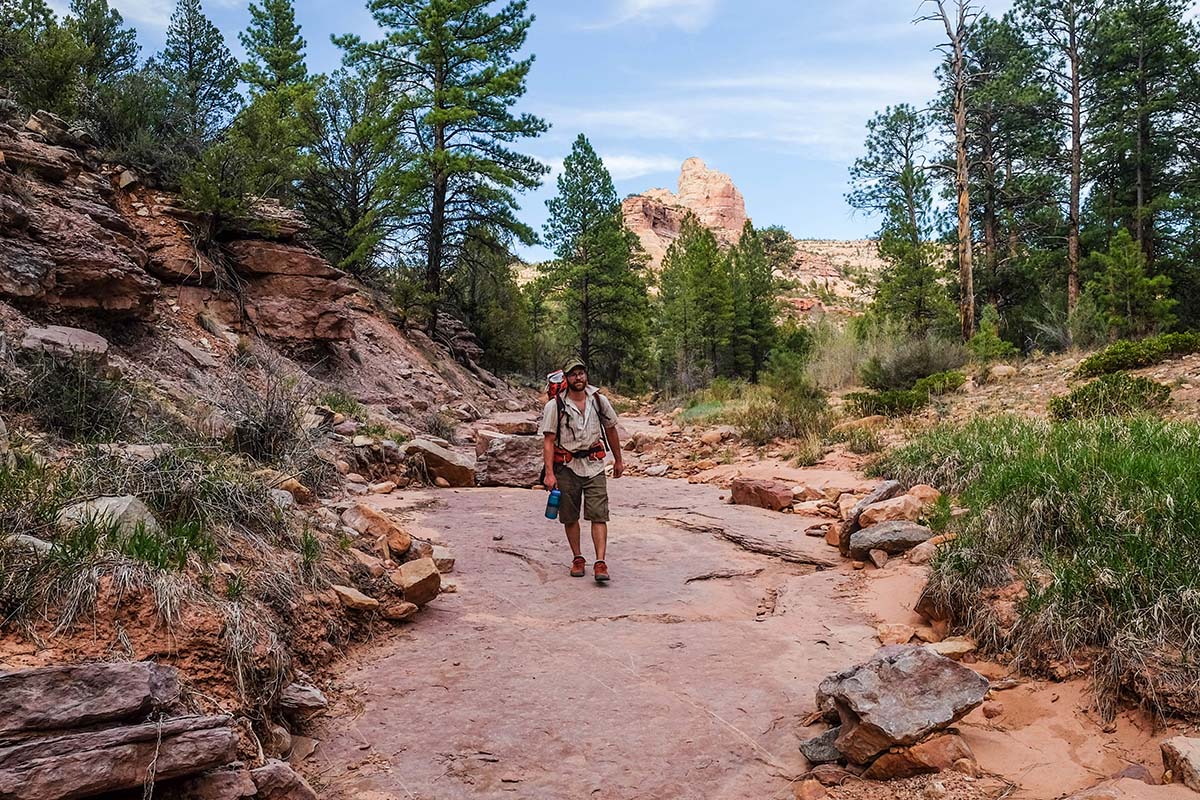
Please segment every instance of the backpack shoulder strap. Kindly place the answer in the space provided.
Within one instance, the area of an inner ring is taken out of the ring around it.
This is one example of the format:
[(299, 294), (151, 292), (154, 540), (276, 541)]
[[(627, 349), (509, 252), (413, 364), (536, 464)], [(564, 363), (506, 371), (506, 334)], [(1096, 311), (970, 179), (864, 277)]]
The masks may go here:
[(556, 438), (556, 444), (560, 443), (562, 439), (562, 429), (563, 419), (566, 411), (564, 402), (561, 393), (555, 397), (557, 415)]

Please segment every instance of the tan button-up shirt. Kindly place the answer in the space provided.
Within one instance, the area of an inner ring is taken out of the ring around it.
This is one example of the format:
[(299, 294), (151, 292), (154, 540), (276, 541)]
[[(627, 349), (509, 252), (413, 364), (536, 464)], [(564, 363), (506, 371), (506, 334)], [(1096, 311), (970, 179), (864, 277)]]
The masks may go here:
[[(559, 425), (557, 401), (552, 399), (545, 406), (539, 432), (544, 435), (551, 434), (559, 436), (558, 446), (568, 451), (574, 452), (589, 449), (602, 438), (602, 430), (618, 425), (618, 416), (610, 401), (594, 387), (588, 387), (587, 392), (588, 398), (583, 412), (565, 393), (561, 398), (567, 413), (560, 430)], [(566, 465), (581, 477), (591, 477), (604, 472), (604, 462), (585, 458), (574, 458)]]

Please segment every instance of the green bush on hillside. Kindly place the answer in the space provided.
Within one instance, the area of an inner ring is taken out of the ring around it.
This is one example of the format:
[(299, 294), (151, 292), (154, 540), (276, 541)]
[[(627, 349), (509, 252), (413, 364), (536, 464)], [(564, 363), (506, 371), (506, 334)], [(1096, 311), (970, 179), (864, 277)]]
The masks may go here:
[(861, 377), (865, 386), (880, 392), (909, 389), (920, 379), (959, 368), (967, 361), (967, 353), (961, 343), (930, 336), (906, 340), (899, 344), (895, 350), (883, 356), (872, 357), (862, 368)]
[[(960, 536), (935, 559), (928, 592), (986, 647), (1014, 653), (1035, 667), (1087, 651), (1105, 710), (1111, 714), (1121, 691), (1132, 691), (1159, 710), (1200, 713), (1194, 687), (1200, 680), (1200, 595), (1195, 588), (1196, 565), (1200, 563), (1200, 462), (1194, 455), (1200, 447), (1200, 426), (1145, 417), (1109, 418), (1055, 424), (1013, 417), (978, 419), (966, 425), (940, 427), (885, 456), (872, 471), (908, 483), (929, 483), (956, 495), (970, 513), (955, 524)], [(1018, 583), (1029, 595), (1018, 603), (1016, 625), (996, 614), (989, 600), (994, 590)]]
[(1200, 333), (1187, 332), (1163, 334), (1139, 340), (1120, 340), (1085, 359), (1076, 370), (1076, 376), (1081, 378), (1094, 377), (1115, 372), (1151, 366), (1172, 358), (1200, 352)]
[(1160, 409), (1169, 404), (1171, 388), (1147, 378), (1132, 376), (1123, 371), (1103, 376), (1089, 383), (1074, 389), (1066, 395), (1053, 398), (1049, 405), (1050, 417), (1056, 420), (1086, 419), (1104, 416), (1123, 416)]
[(948, 371), (921, 378), (910, 389), (873, 392), (857, 392), (846, 395), (846, 403), (851, 412), (861, 416), (871, 416), (880, 415), (892, 417), (912, 414), (927, 406), (932, 398), (954, 391), (965, 383), (966, 377), (962, 372)]

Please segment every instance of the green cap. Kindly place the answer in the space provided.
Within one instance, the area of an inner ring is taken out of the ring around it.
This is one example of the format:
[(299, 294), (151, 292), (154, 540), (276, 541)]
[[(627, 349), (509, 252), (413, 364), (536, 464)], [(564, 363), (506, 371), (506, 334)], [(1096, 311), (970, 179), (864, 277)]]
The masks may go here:
[(564, 376), (568, 374), (573, 370), (577, 368), (583, 368), (586, 372), (586, 366), (584, 362), (577, 357), (573, 357), (567, 360), (563, 368)]

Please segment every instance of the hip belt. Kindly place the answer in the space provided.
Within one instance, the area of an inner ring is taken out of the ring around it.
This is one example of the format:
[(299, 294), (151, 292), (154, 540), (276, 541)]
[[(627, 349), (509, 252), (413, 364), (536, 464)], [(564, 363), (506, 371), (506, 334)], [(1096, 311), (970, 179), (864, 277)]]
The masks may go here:
[(598, 461), (602, 461), (607, 457), (607, 452), (603, 441), (599, 441), (590, 448), (585, 450), (569, 451), (556, 446), (554, 456), (554, 463), (556, 466), (569, 463), (575, 459)]

